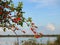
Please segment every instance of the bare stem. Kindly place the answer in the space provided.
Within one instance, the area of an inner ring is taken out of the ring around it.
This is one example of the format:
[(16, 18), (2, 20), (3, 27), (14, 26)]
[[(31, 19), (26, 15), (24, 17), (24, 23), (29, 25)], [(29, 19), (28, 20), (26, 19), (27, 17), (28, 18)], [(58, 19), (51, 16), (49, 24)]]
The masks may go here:
[[(19, 38), (17, 37), (17, 45), (19, 45)], [(15, 31), (13, 31), (16, 36), (17, 36), (17, 35)]]

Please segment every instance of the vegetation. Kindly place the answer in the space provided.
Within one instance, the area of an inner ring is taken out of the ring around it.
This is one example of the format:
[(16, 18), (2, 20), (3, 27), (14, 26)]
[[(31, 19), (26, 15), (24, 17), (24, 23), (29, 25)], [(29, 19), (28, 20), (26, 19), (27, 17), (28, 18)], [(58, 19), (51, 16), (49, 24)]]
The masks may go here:
[[(24, 33), (26, 33), (26, 31), (18, 28), (16, 25), (21, 25), (19, 26), (23, 28), (24, 26), (23, 27), (24, 22), (27, 26), (28, 27), (30, 27), (30, 29), (34, 34), (35, 39), (36, 38), (40, 38), (42, 36), (40, 35), (44, 35), (41, 33), (37, 33), (35, 30), (38, 28), (32, 20), (31, 16), (30, 18), (29, 16), (28, 19), (24, 17), (24, 15), (22, 14), (26, 13), (22, 11), (23, 5), (24, 4), (22, 2), (19, 2), (16, 8), (15, 6), (12, 1), (13, 0), (0, 0), (0, 27), (2, 27), (4, 32), (5, 32), (7, 28), (9, 30), (10, 29), (11, 30), (17, 35), (15, 31), (18, 30), (19, 30)], [(28, 40), (29, 41), (23, 41), (23, 44), (21, 45), (46, 45), (44, 44), (36, 43), (36, 40), (32, 40), (34, 39), (30, 40), (32, 39)], [(60, 37), (57, 37), (57, 39), (53, 44), (49, 43), (49, 45), (60, 45)], [(20, 44), (16, 42), (15, 45), (19, 45)], [(12, 14), (13, 11), (14, 14)], [(38, 34), (39, 34), (39, 35), (38, 36)], [(18, 38), (18, 37), (17, 36), (17, 38)], [(18, 41), (18, 40), (17, 39), (17, 41)]]
[(60, 45), (60, 36), (56, 38), (58, 39), (55, 41), (55, 45)]
[[(35, 31), (38, 27), (34, 24), (36, 23), (32, 22), (32, 18), (30, 17), (28, 17), (28, 19), (25, 18), (23, 14), (26, 13), (22, 11), (23, 5), (22, 1), (21, 3), (20, 1), (16, 7), (14, 6), (16, 5), (14, 5), (12, 0), (0, 0), (0, 27), (3, 27), (3, 30), (5, 33), (6, 29), (10, 30), (8, 29), (12, 30), (16, 35), (16, 31), (15, 33), (16, 30), (20, 30), (21, 32), (26, 33), (26, 31), (21, 29), (16, 26), (17, 25), (21, 25), (19, 26), (23, 28), (24, 26), (23, 27), (24, 22), (27, 26), (28, 27), (30, 27), (30, 29), (34, 34), (36, 36), (33, 36), (37, 38), (41, 37), (37, 35), (42, 33), (38, 33)], [(13, 11), (14, 14), (12, 14)]]

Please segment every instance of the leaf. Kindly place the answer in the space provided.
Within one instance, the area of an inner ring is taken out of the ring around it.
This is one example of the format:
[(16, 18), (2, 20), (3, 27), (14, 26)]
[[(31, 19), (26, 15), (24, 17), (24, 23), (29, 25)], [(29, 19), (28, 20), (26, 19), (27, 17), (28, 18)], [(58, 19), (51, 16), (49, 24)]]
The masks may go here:
[(42, 36), (44, 34), (41, 33), (39, 33), (42, 38)]
[(16, 27), (15, 26), (16, 30), (20, 30)]
[(7, 5), (10, 4), (10, 1), (6, 1)]
[(26, 33), (24, 30), (21, 32)]
[(22, 21), (25, 22), (25, 18), (23, 17), (22, 16)]
[(14, 6), (14, 4), (11, 4), (12, 9)]
[(15, 24), (12, 24), (13, 27), (15, 27)]
[(23, 22), (19, 21), (19, 26), (20, 24), (23, 28)]
[(15, 9), (16, 8), (10, 7), (11, 11), (14, 11)]
[(37, 28), (39, 27), (35, 26), (33, 27)]
[(29, 27), (29, 24), (26, 25)]
[(22, 15), (19, 11), (19, 13), (17, 13), (17, 17), (22, 17)]
[(23, 7), (23, 3), (21, 2), (19, 2), (18, 5), (18, 7), (22, 8)]
[(4, 23), (2, 21), (2, 26), (4, 26)]
[(11, 4), (10, 8), (12, 12), (13, 11), (15, 10), (14, 5), (15, 4)]
[(9, 1), (12, 2), (12, 0)]
[(6, 32), (6, 28), (4, 28), (3, 31)]
[(30, 16), (27, 21), (30, 22), (32, 22), (32, 18)]

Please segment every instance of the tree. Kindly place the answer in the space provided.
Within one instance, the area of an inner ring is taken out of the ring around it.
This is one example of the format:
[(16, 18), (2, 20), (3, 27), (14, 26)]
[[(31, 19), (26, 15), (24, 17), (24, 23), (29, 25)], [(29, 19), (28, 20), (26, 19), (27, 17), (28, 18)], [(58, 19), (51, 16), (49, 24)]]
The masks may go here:
[(56, 38), (58, 39), (55, 41), (55, 45), (60, 45), (60, 36)]
[[(3, 28), (4, 33), (6, 30), (6, 28), (10, 29), (16, 34), (15, 30), (16, 32), (16, 30), (20, 30), (21, 32), (26, 33), (25, 30), (23, 30), (19, 29), (16, 25), (21, 25), (19, 26), (23, 27), (23, 23), (26, 23), (27, 26), (31, 28), (29, 29), (34, 33), (36, 38), (37, 38), (41, 37), (37, 35), (39, 34), (35, 31), (38, 27), (32, 22), (32, 18), (30, 17), (29, 16), (27, 20), (23, 15), (25, 12), (22, 11), (23, 5), (23, 3), (21, 2), (19, 2), (17, 7), (15, 7), (15, 6), (12, 1), (13, 0), (0, 0), (0, 27), (4, 27)], [(14, 12), (14, 15), (11, 13)], [(11, 22), (12, 22), (12, 23), (11, 24)], [(14, 23), (14, 24), (13, 25), (13, 23)]]
[(21, 45), (37, 45), (36, 40), (34, 39), (30, 39), (26, 41), (23, 41), (25, 42)]

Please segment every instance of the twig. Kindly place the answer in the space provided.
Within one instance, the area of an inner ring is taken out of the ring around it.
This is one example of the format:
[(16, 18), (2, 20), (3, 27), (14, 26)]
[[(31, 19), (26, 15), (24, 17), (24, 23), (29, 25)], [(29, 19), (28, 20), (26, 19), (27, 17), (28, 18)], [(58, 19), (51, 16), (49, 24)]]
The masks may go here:
[[(19, 38), (17, 37), (17, 44), (19, 45)], [(15, 33), (16, 37), (17, 35), (15, 31), (12, 31)]]

